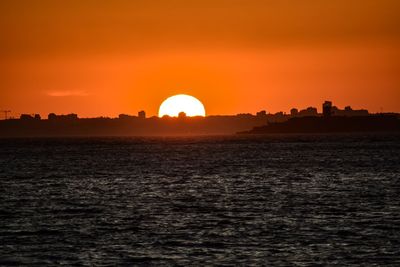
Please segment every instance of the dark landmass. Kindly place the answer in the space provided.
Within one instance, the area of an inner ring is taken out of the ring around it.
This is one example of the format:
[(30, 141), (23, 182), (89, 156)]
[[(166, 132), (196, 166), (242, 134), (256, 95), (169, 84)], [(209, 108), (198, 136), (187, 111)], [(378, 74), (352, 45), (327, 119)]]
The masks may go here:
[(285, 122), (277, 123), (270, 123), (267, 125), (259, 127), (254, 127), (251, 131), (240, 132), (240, 134), (259, 134), (282, 133), (344, 133), (367, 132), (400, 132), (400, 118), (398, 114), (377, 114), (379, 115), (361, 116), (357, 116), (353, 117), (343, 116), (314, 117), (292, 118)]
[(78, 136), (140, 136), (195, 135), (208, 135), (233, 134), (239, 131), (244, 131), (252, 128), (256, 126), (261, 126), (266, 124), (268, 120), (266, 116), (239, 115), (237, 116), (214, 116), (202, 117), (160, 118), (156, 117), (146, 118), (141, 118), (133, 116), (123, 116), (119, 118), (86, 118), (82, 119), (76, 118), (59, 118), (42, 120), (40, 119), (10, 119), (0, 121), (0, 137), (45, 137)]
[(332, 105), (331, 101), (326, 101), (322, 106), (323, 113), (318, 113), (316, 108), (309, 107), (300, 111), (294, 108), (287, 114), (280, 112), (268, 115), (266, 111), (260, 111), (256, 115), (248, 114), (243, 114), (224, 116), (188, 117), (182, 112), (178, 118), (164, 117), (154, 117), (146, 118), (145, 111), (140, 111), (137, 116), (122, 114), (117, 118), (78, 118), (78, 114), (58, 115), (50, 113), (47, 119), (41, 119), (40, 115), (21, 114), (19, 119), (6, 119), (0, 121), (0, 137), (42, 137), (95, 136), (157, 136), (180, 135), (222, 135), (239, 133), (250, 134), (283, 133), (322, 133), (345, 132), (396, 132), (400, 130), (399, 114), (371, 114), (366, 110), (354, 110), (349, 106), (342, 110)]

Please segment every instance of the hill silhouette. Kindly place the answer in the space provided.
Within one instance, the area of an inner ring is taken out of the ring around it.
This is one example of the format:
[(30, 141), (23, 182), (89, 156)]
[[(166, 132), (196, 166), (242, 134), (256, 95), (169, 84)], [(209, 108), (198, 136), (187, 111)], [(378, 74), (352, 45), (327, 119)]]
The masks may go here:
[(271, 123), (267, 125), (259, 127), (254, 127), (251, 131), (239, 132), (242, 134), (257, 134), (280, 133), (341, 133), (364, 132), (400, 132), (400, 118), (396, 115), (377, 115), (375, 116), (351, 117), (340, 116), (334, 117), (315, 117), (293, 118), (281, 123)]

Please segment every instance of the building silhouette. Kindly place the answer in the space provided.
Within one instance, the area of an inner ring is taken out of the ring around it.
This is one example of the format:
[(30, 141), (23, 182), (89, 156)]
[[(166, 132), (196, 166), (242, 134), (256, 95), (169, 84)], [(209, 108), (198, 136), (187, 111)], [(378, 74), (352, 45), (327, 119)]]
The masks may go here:
[(318, 112), (316, 108), (314, 107), (308, 107), (307, 109), (301, 110), (299, 111), (298, 116), (302, 117), (317, 116), (318, 116)]
[(71, 121), (78, 120), (78, 115), (73, 113), (65, 115), (57, 115), (54, 113), (50, 113), (48, 116), (48, 120), (53, 121)]
[(141, 110), (143, 111), (139, 111), (138, 113), (138, 117), (142, 119), (145, 119), (146, 118), (146, 114), (145, 111)]
[(322, 106), (323, 114), (324, 117), (330, 117), (332, 114), (332, 102), (330, 101), (325, 101)]
[(353, 110), (350, 106), (346, 106), (344, 110), (342, 110), (338, 108), (335, 106), (333, 106), (332, 109), (332, 115), (337, 116), (368, 116), (369, 114), (368, 110), (363, 109), (357, 110)]
[(369, 114), (368, 110), (362, 109), (358, 110), (354, 110), (350, 107), (352, 106), (346, 106), (343, 111), (337, 107), (333, 105), (331, 101), (325, 101), (322, 106), (323, 108), (323, 115), (324, 117), (337, 116), (368, 116)]
[(118, 118), (122, 120), (124, 120), (136, 118), (136, 116), (129, 115), (125, 114), (119, 114)]
[(265, 110), (263, 110), (256, 113), (257, 118), (258, 117), (265, 117), (267, 114)]
[(31, 120), (41, 120), (41, 116), (38, 114), (21, 114), (20, 116), (20, 120), (26, 121)]

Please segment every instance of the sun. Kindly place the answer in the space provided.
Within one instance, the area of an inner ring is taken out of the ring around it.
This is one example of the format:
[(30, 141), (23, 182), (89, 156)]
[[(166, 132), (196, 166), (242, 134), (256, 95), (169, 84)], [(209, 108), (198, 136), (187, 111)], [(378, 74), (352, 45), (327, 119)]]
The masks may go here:
[(171, 117), (178, 117), (180, 112), (184, 112), (188, 116), (192, 117), (193, 116), (205, 116), (205, 109), (203, 104), (196, 98), (192, 96), (183, 94), (179, 94), (170, 97), (163, 101), (159, 109), (159, 117), (163, 117), (163, 116), (167, 115)]

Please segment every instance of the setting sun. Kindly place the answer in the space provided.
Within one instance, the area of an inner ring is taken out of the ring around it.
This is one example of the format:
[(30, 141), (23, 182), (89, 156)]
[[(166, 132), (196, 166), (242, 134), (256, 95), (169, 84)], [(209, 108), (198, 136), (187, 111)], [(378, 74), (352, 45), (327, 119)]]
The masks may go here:
[(164, 102), (160, 105), (159, 112), (159, 117), (162, 117), (166, 115), (172, 117), (178, 117), (180, 112), (184, 112), (188, 116), (192, 117), (193, 116), (205, 116), (205, 109), (203, 104), (199, 100), (192, 96), (183, 94), (178, 94), (180, 95), (175, 95), (170, 97), (163, 101)]

